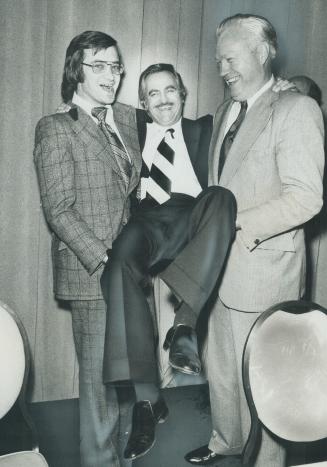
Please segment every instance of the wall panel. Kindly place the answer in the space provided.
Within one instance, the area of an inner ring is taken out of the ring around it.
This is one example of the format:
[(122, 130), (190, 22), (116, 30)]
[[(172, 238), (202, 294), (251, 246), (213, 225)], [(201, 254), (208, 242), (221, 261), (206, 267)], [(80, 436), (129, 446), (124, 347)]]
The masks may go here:
[(122, 54), (123, 60), (126, 67), (126, 72), (120, 89), (119, 98), (121, 102), (133, 105), (137, 105), (137, 84), (140, 67), (140, 62), (142, 42), (143, 0), (135, 0), (132, 2), (128, 0), (82, 0), (83, 8), (78, 8), (77, 21), (78, 31), (77, 29), (76, 34), (85, 30), (100, 30), (114, 37), (117, 41)]
[(198, 116), (209, 113), (213, 114), (216, 110), (218, 104), (222, 102), (224, 98), (224, 86), (219, 76), (215, 58), (216, 40), (215, 33), (217, 26), (225, 17), (230, 15), (230, 1), (204, 0), (201, 34), (200, 61), (198, 91)]
[(141, 66), (143, 70), (152, 63), (164, 62), (176, 65), (178, 52), (180, 16), (181, 0), (168, 0), (164, 2), (157, 0), (144, 0), (144, 7), (143, 31), (142, 46), (142, 55)]
[(196, 118), (197, 114), (198, 100), (197, 92), (198, 88), (199, 60), (201, 31), (202, 9), (202, 1), (194, 0), (181, 0), (179, 28), (179, 40), (177, 50), (178, 50), (176, 67), (180, 74), (188, 91), (188, 95), (184, 110), (184, 115), (189, 118)]

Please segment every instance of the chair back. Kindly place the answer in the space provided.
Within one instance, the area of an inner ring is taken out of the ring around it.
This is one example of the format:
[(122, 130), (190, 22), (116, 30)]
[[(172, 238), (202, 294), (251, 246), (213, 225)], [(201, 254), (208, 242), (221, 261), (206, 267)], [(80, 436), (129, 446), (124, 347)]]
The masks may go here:
[[(0, 456), (0, 466), (9, 467), (21, 467), (27, 465), (31, 467), (48, 467), (47, 462), (39, 451), (36, 428), (26, 406), (26, 389), (28, 380), (30, 365), (30, 355), (27, 335), (24, 327), (18, 316), (5, 304), (0, 301), (0, 419), (5, 417), (14, 406), (20, 409), (18, 413), (14, 409), (15, 418), (19, 412), (24, 423), (18, 426), (22, 428), (22, 432), (13, 432), (15, 440), (8, 438), (7, 430), (4, 436), (0, 436), (1, 442), (1, 452), (5, 454)], [(18, 443), (24, 446), (23, 450), (17, 452), (16, 447), (13, 453), (12, 444), (17, 439)], [(24, 445), (28, 443), (30, 450), (26, 451)]]
[(4, 303), (0, 302), (0, 418), (4, 417), (16, 401), (21, 391), (25, 381), (26, 367), (25, 343), (23, 339), (25, 331), (22, 331), (22, 326), (17, 316)]
[(278, 304), (265, 311), (254, 324), (248, 336), (243, 355), (243, 375), (244, 387), (251, 414), (251, 431), (243, 453), (244, 462), (248, 463), (252, 457), (259, 434), (259, 421), (265, 425), (270, 431), (279, 437), (290, 441), (305, 442), (315, 441), (327, 437), (327, 310), (314, 303), (302, 301), (290, 301)]

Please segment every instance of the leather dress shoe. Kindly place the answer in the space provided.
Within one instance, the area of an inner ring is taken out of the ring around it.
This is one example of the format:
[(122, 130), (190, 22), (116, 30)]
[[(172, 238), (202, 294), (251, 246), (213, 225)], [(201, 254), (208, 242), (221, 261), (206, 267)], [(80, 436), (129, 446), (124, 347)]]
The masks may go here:
[(154, 404), (152, 404), (146, 400), (137, 402), (134, 406), (132, 420), (132, 429), (124, 453), (124, 458), (134, 460), (146, 454), (153, 446), (155, 442), (155, 427), (157, 423), (162, 423), (168, 418), (168, 409), (162, 397)]
[(193, 375), (198, 375), (201, 370), (201, 363), (198, 355), (197, 342), (197, 337), (194, 329), (186, 325), (177, 325), (179, 326), (170, 328), (168, 332), (163, 346), (166, 351), (169, 347), (169, 364), (175, 369), (183, 373)]
[(203, 446), (188, 453), (184, 457), (186, 461), (194, 465), (210, 465), (220, 461), (222, 461), (228, 457), (230, 458), (239, 459), (242, 457), (240, 456), (229, 456), (221, 455), (217, 454), (209, 449), (207, 444)]

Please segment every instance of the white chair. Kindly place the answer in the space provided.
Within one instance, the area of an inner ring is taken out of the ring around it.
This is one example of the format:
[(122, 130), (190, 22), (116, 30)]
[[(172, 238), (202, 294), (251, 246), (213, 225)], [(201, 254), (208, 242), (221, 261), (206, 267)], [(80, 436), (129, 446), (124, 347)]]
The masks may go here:
[(25, 399), (25, 395), (29, 372), (30, 364), (30, 358), (28, 342), (26, 332), (21, 322), (15, 313), (6, 305), (0, 301), (0, 420), (7, 415), (17, 402), (21, 413), (27, 427), (30, 433), (31, 445), (31, 450), (10, 453), (0, 456), (0, 467), (47, 467), (48, 465), (45, 459), (39, 452), (36, 430), (33, 422), (27, 410)]
[[(290, 301), (278, 304), (265, 311), (254, 324), (248, 336), (243, 355), (243, 377), (244, 387), (251, 414), (251, 431), (243, 453), (243, 464), (251, 462), (256, 454), (260, 437), (260, 423), (280, 438), (295, 442), (310, 442), (327, 438), (327, 310), (317, 304), (303, 301)], [(317, 467), (326, 463), (316, 463), (311, 465)]]

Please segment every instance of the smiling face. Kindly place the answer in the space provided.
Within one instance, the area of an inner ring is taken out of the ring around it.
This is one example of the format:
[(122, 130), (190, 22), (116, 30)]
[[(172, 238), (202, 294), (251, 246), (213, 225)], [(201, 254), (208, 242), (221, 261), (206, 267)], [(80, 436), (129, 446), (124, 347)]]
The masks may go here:
[(177, 122), (181, 117), (183, 109), (183, 100), (175, 76), (167, 71), (161, 71), (148, 75), (145, 80), (144, 99), (144, 106), (147, 111), (153, 120), (160, 125), (165, 126), (170, 126)]
[(217, 62), (220, 68), (220, 74), (230, 89), (231, 97), (237, 101), (243, 101), (248, 99), (254, 95), (264, 84), (270, 77), (270, 71), (264, 65), (267, 59), (267, 47), (264, 43), (255, 45), (250, 43), (249, 33), (242, 31), (242, 27), (234, 26), (222, 33), (217, 42), (216, 57)]
[[(77, 93), (79, 96), (95, 106), (102, 106), (114, 103), (117, 90), (122, 76), (113, 74), (109, 66), (106, 71), (100, 74), (95, 74), (90, 66), (82, 65), (84, 74), (84, 82), (77, 85)], [(117, 48), (113, 46), (106, 49), (103, 49), (94, 54), (93, 49), (85, 49), (83, 63), (92, 64), (98, 61), (110, 62), (119, 64), (120, 62)]]

